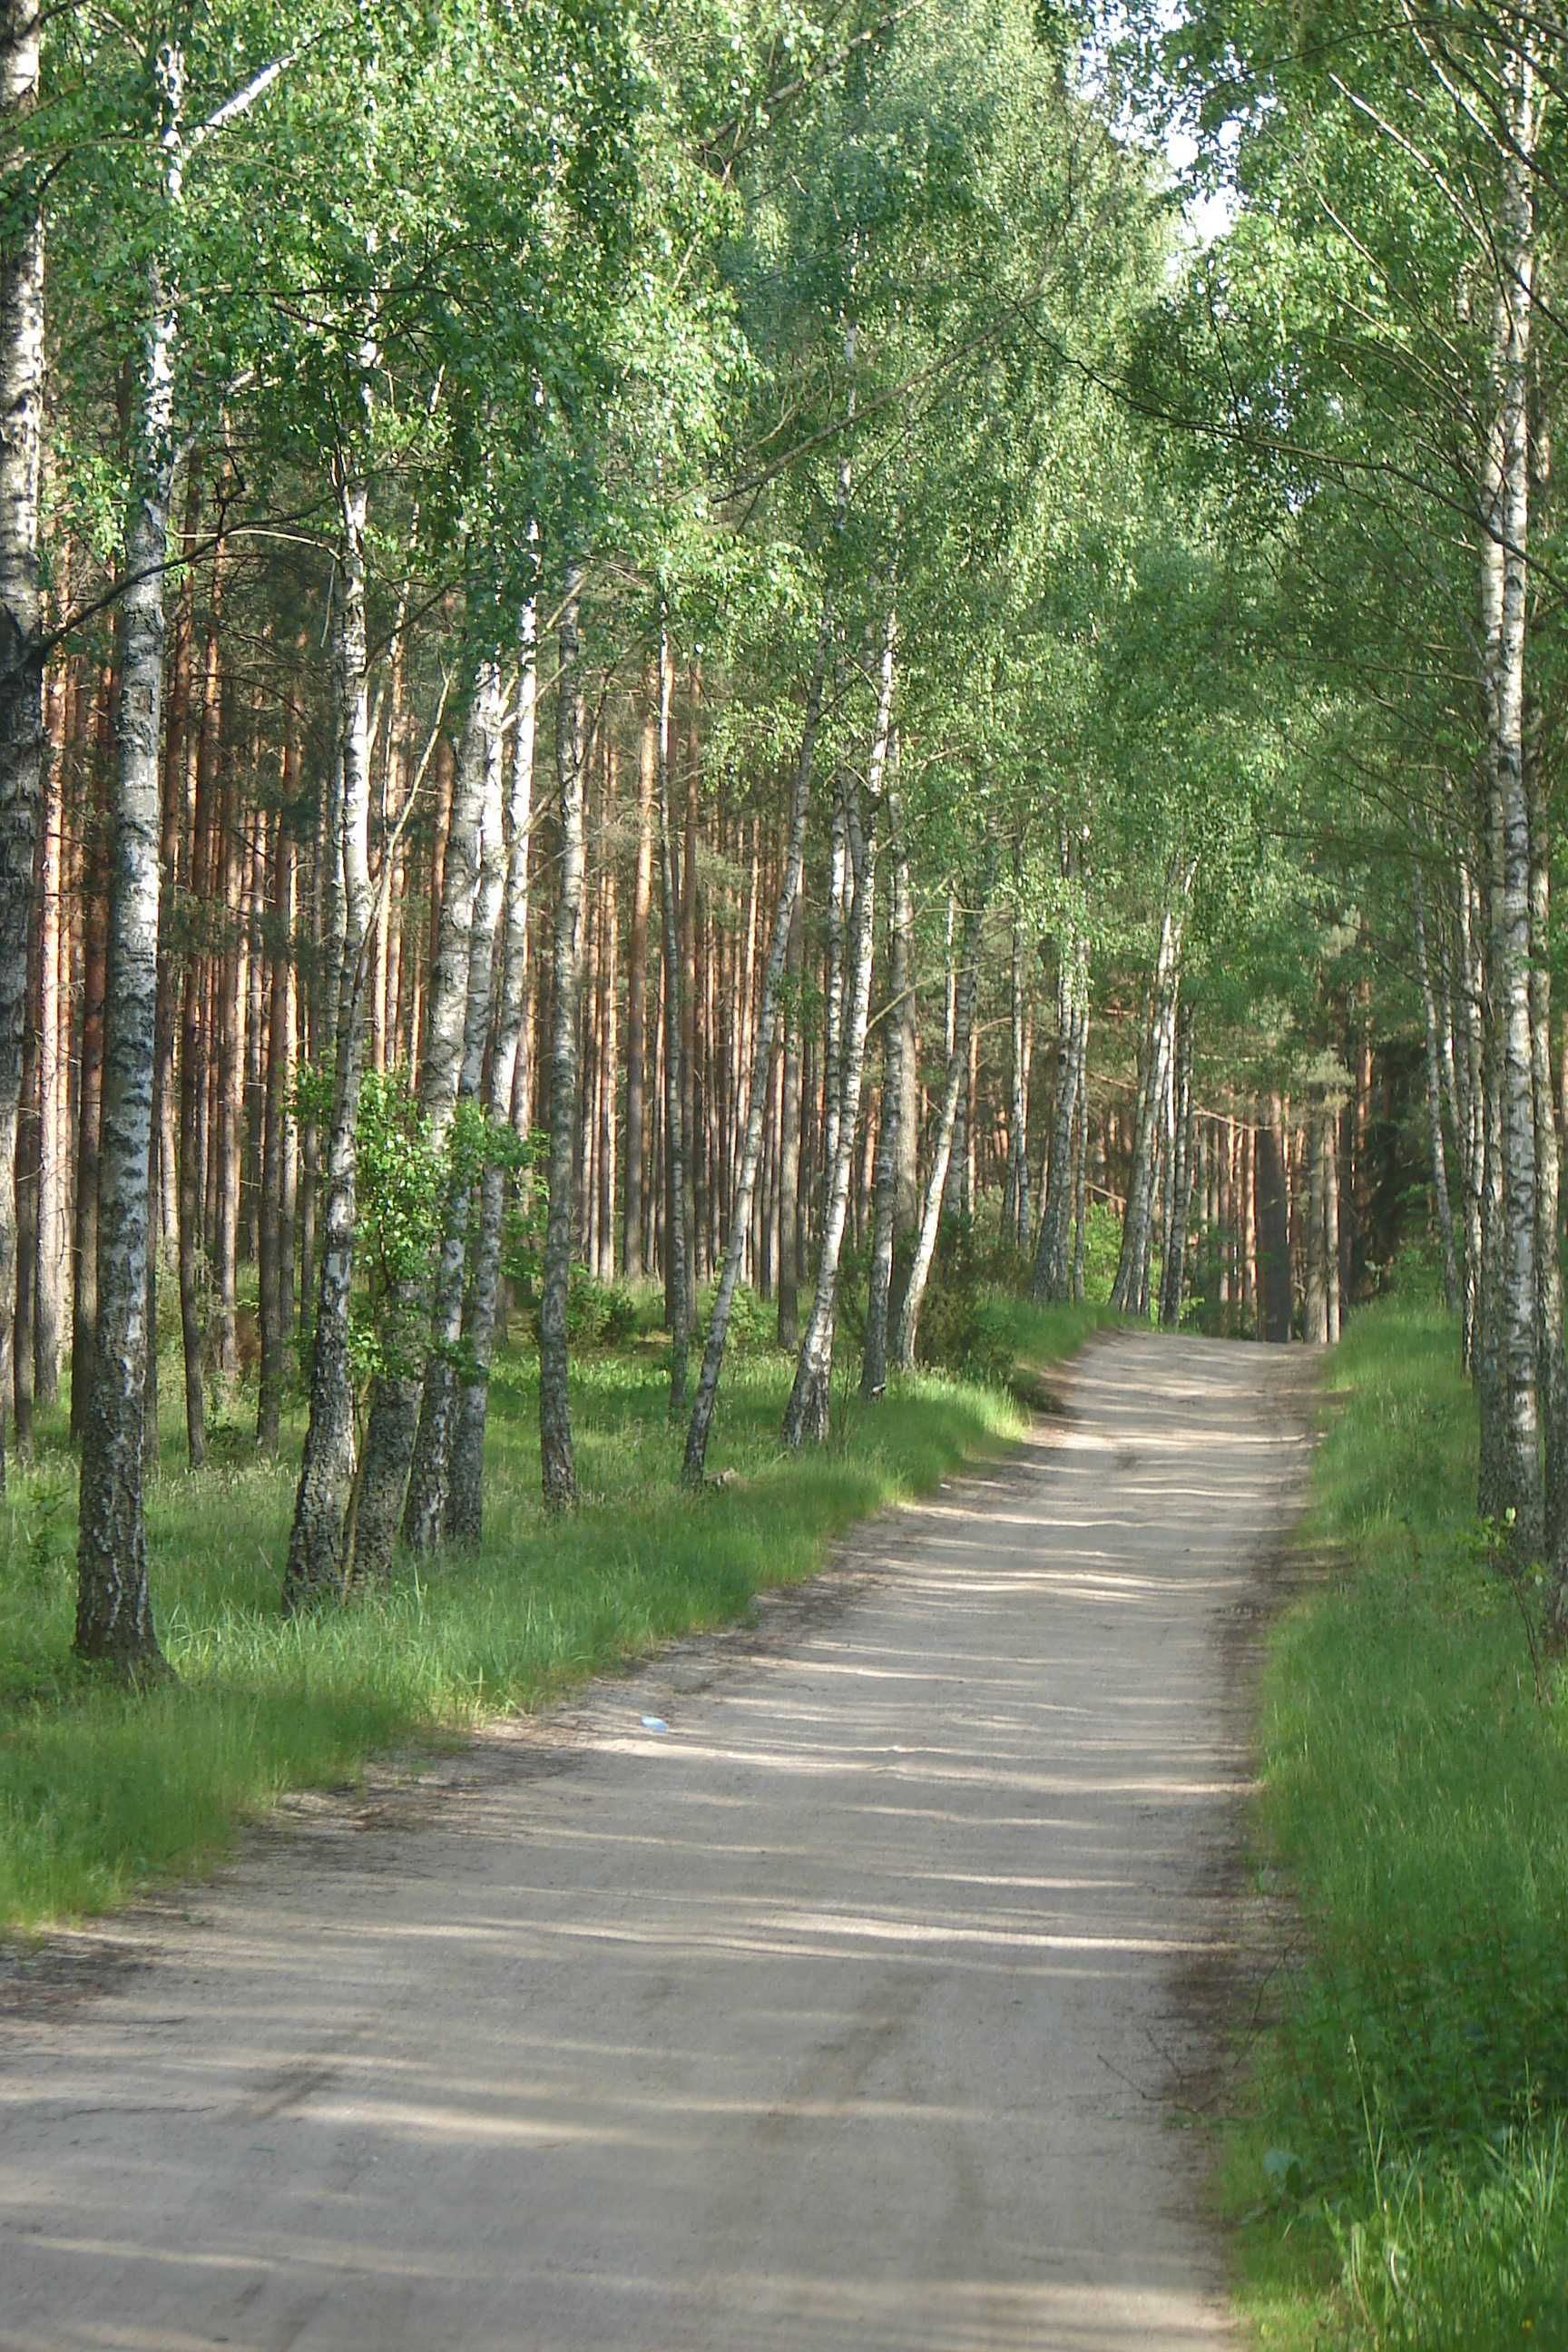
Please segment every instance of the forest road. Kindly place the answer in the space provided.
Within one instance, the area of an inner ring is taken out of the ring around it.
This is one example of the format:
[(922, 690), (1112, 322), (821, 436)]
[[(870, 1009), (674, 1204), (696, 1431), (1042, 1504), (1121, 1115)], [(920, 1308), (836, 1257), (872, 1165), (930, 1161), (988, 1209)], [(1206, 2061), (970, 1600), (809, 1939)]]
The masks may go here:
[(866, 1529), (841, 1570), (764, 1615), (762, 1633), (687, 1645), (542, 1727), (485, 1738), (411, 1796), (305, 1807), (190, 1899), (114, 1925), (134, 1958), (89, 1996), (24, 2007), (6, 2029), (0, 2080), (0, 2341), (8, 2352), (1170, 2352), (1229, 2344), (1219, 2251), (1203, 2219), (1202, 2145), (1173, 2121), (1214, 2054), (1205, 1971), (1224, 1977), (1247, 1728), (1226, 1638), (1256, 1605), (1258, 1566), (1293, 1510), (1305, 1463), (1306, 1351), (1130, 1335), (1100, 1339), (1064, 1379), (1068, 1405), (1012, 1457)]

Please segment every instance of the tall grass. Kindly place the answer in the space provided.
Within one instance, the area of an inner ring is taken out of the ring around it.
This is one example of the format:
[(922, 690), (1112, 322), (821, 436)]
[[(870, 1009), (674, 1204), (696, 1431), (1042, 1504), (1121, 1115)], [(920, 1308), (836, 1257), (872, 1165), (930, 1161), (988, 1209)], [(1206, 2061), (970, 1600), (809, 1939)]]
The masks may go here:
[(1330, 1551), (1331, 1572), (1277, 1629), (1263, 1696), (1261, 1836), (1304, 1915), (1310, 1958), (1292, 1976), (1260, 2067), (1258, 2112), (1235, 2147), (1231, 2185), (1250, 2215), (1244, 2235), (1250, 2304), (1263, 2344), (1401, 2348), (1401, 2352), (1487, 2352), (1502, 2346), (1568, 2344), (1568, 1717), (1560, 1699), (1540, 1700), (1517, 1592), (1490, 1559), (1474, 1518), (1475, 1418), (1451, 1321), (1436, 1306), (1392, 1299), (1359, 1315), (1329, 1365), (1327, 1417), (1305, 1539)]
[[(531, 1360), (520, 1353), (499, 1366), (493, 1384), (486, 1541), (479, 1552), (401, 1571), (387, 1593), (303, 1620), (283, 1620), (278, 1605), (295, 1468), (258, 1460), (238, 1423), (216, 1429), (216, 1462), (198, 1475), (182, 1471), (172, 1423), (149, 1500), (149, 1537), (155, 1614), (175, 1683), (132, 1696), (88, 1679), (70, 1658), (75, 1495), (73, 1468), (58, 1444), (16, 1478), (0, 1514), (0, 1925), (25, 1931), (114, 1905), (151, 1876), (188, 1869), (224, 1851), (238, 1826), (289, 1790), (337, 1784), (396, 1740), (458, 1731), (508, 1710), (533, 1710), (595, 1671), (742, 1614), (758, 1590), (811, 1575), (847, 1525), (884, 1504), (927, 1490), (970, 1455), (1016, 1437), (1023, 1411), (1005, 1388), (921, 1373), (871, 1408), (837, 1394), (832, 1441), (802, 1457), (781, 1457), (776, 1438), (791, 1367), (771, 1350), (730, 1364), (710, 1469), (735, 1471), (735, 1480), (693, 1498), (679, 1488), (679, 1435), (667, 1422), (665, 1374), (654, 1351), (638, 1347), (579, 1361), (573, 1402), (584, 1507), (567, 1523), (545, 1523), (538, 1499), (537, 1390)], [(1037, 1367), (1069, 1353), (1100, 1317), (1094, 1308), (1035, 1309), (1011, 1299), (995, 1307), (1019, 1360)]]

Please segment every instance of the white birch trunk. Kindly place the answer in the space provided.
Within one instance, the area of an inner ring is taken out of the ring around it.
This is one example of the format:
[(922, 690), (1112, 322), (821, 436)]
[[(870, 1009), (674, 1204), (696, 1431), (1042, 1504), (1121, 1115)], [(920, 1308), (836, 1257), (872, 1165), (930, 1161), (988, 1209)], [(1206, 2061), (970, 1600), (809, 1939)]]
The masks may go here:
[(1120, 1257), (1111, 1296), (1111, 1306), (1124, 1314), (1142, 1315), (1147, 1312), (1158, 1170), (1161, 1114), (1171, 1074), (1185, 900), (1194, 869), (1188, 865), (1171, 874), (1152, 978), (1130, 1181)]
[[(503, 891), (495, 1028), (491, 1042), (486, 1109), (493, 1127), (512, 1118), (520, 1051), (527, 1012), (529, 947), (528, 879), (537, 717), (537, 610), (531, 596), (525, 604), (520, 625), (515, 728), (508, 772), (506, 819), (507, 859)], [(453, 1541), (476, 1546), (483, 1534), (484, 1454), (489, 1388), (501, 1286), (501, 1250), (508, 1179), (503, 1166), (488, 1161), (480, 1181), (471, 1285), (464, 1319), (466, 1362), (452, 1448), (446, 1531)]]
[[(108, 927), (98, 1244), (98, 1304), (89, 1391), (82, 1429), (76, 1645), (79, 1654), (136, 1676), (163, 1671), (148, 1595), (143, 1508), (151, 1145), (155, 1051), (160, 879), (162, 709), (165, 641), (164, 587), (174, 461), (174, 363), (177, 327), (174, 296), (161, 247), (149, 266), (143, 352), (133, 425), (131, 494), (125, 544), (127, 583), (118, 614), (121, 691)], [(165, 46), (154, 60), (163, 204), (171, 222), (181, 206), (185, 149), (184, 58), (178, 47)]]
[[(456, 768), (443, 863), (438, 931), (429, 988), (417, 1098), (430, 1142), (438, 1153), (447, 1142), (460, 1085), (487, 803), (493, 790), (499, 798), (499, 673), (492, 658), (479, 665)], [(432, 1297), (429, 1280), (416, 1276), (400, 1284), (380, 1304), (381, 1337), (390, 1362), (374, 1381), (353, 1510), (353, 1547), (346, 1571), (353, 1580), (383, 1580), (389, 1571), (416, 1442), (431, 1334)]]
[[(403, 1538), (413, 1550), (429, 1552), (447, 1532), (452, 1458), (460, 1400), (458, 1351), (462, 1339), (470, 1219), (480, 1206), (477, 1186), (458, 1169), (448, 1192), (430, 1306), (430, 1345), (407, 1490)], [(504, 837), (500, 681), (498, 665), (489, 660), (481, 667), (474, 724), (479, 739), (475, 752), (483, 774), (477, 884), (473, 897), (462, 1047), (456, 1105), (478, 1105), (480, 1097), (508, 865)]]
[[(37, 848), (45, 751), (38, 540), (44, 344), (43, 299), (44, 242), (41, 209), (32, 185), (24, 136), (38, 100), (40, 16), (37, 0), (5, 0), (0, 11), (0, 178), (12, 215), (0, 228), (0, 1493), (5, 1488), (6, 1418), (11, 1396), (12, 1304), (16, 1278), (16, 1207), (15, 1180), (27, 998), (28, 943), (34, 911)], [(40, 1166), (53, 1166), (53, 1140), (46, 1118)], [(54, 1038), (46, 1033), (42, 1051), (52, 1065)], [(40, 1089), (46, 1110), (53, 1099), (47, 1084)], [(44, 1251), (53, 1239), (45, 1223)]]
[[(309, 1412), (284, 1580), (284, 1607), (292, 1611), (342, 1593), (348, 1530), (345, 1524), (354, 1469), (353, 1381), (350, 1316), (356, 1193), (355, 1129), (363, 1076), (372, 905), (369, 847), (371, 787), (365, 547), (369, 488), (354, 456), (338, 459), (340, 521), (334, 667), (340, 778), (338, 841), (329, 852), (339, 898), (342, 952), (335, 988), (336, 1046), (333, 1111), (327, 1142), (316, 1276), (316, 1311)], [(367, 342), (360, 353), (366, 405), (374, 349)]]
[(1067, 930), (1061, 943), (1058, 995), (1058, 1049), (1044, 1202), (1030, 1294), (1038, 1304), (1064, 1301), (1073, 1293), (1071, 1262), (1076, 1196), (1073, 1141), (1079, 1120), (1087, 1051), (1089, 967), (1087, 942), (1075, 929)]
[(890, 791), (889, 800), (892, 894), (888, 1011), (885, 1018), (883, 1088), (875, 1172), (875, 1212), (860, 1392), (868, 1402), (880, 1398), (886, 1389), (894, 1255), (898, 1226), (900, 1150), (905, 1107), (905, 1061), (910, 1032), (905, 1017), (905, 1001), (913, 982), (913, 915), (910, 865), (900, 797)]
[(933, 1260), (947, 1185), (960, 1093), (967, 1079), (970, 1039), (978, 982), (979, 950), (985, 911), (994, 877), (994, 849), (988, 855), (985, 879), (963, 922), (955, 978), (950, 1047), (932, 1145), (932, 1154), (910, 1273), (896, 1327), (893, 1359), (901, 1370), (914, 1362), (921, 1311)]
[[(875, 807), (863, 831), (858, 784), (846, 779), (846, 831), (854, 883), (848, 935), (846, 982), (840, 1034), (835, 1157), (829, 1168), (814, 1296), (782, 1429), (783, 1442), (792, 1450), (827, 1436), (838, 1272), (847, 1217), (863, 1076), (874, 942)], [(891, 643), (889, 637), (883, 700), (891, 695)], [(879, 709), (879, 728), (885, 754), (886, 709)]]
[(1530, 961), (1531, 850), (1524, 735), (1530, 477), (1528, 405), (1534, 253), (1531, 158), (1535, 111), (1529, 57), (1521, 52), (1510, 60), (1511, 152), (1506, 154), (1491, 389), (1495, 408), (1483, 550), (1482, 632), (1486, 656), (1489, 780), (1500, 857), (1493, 909), (1491, 994), (1500, 1051), (1502, 1208), (1496, 1308), (1499, 1491), (1493, 1503), (1509, 1520), (1519, 1556), (1536, 1556), (1544, 1535), (1538, 1362), (1537, 1164), (1534, 1112)]
[(558, 879), (555, 911), (548, 1213), (540, 1305), (540, 1407), (542, 1491), (546, 1510), (556, 1513), (575, 1506), (577, 1490), (570, 1412), (567, 1308), (574, 1230), (574, 1195), (579, 1094), (579, 1007), (582, 971), (582, 906), (584, 866), (584, 730), (579, 630), (582, 566), (574, 557), (566, 563), (559, 635), (560, 662), (557, 716)]

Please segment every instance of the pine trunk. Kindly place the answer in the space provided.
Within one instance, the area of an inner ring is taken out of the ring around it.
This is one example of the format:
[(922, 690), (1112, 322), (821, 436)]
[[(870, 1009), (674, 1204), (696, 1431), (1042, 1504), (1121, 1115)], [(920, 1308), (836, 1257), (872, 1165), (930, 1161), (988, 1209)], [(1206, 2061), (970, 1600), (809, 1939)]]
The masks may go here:
[(1435, 1216), (1440, 1241), (1445, 1293), (1450, 1313), (1459, 1312), (1461, 1294), (1452, 1205), (1450, 1199), (1444, 1125), (1442, 1070), (1436, 1004), (1432, 981), (1426, 930), (1424, 885), (1418, 863), (1413, 869), (1413, 909), (1417, 973), (1424, 1015), (1426, 1099)]
[(288, 1104), (292, 1022), (293, 842), (285, 809), (277, 817), (271, 863), (271, 897), (274, 947), (268, 1033), (258, 1234), (259, 1349), (257, 1444), (273, 1455), (279, 1450), (289, 1343), (285, 1258), (292, 1250), (292, 1235), (287, 1217), (286, 1159), (289, 1124)]
[[(726, 1249), (710, 1315), (700, 1373), (686, 1443), (683, 1475), (688, 1486), (701, 1486), (732, 1306), (747, 1242), (766, 1109), (780, 989), (801, 878), (816, 736), (820, 719), (829, 642), (829, 624), (826, 613), (807, 694), (791, 802), (784, 870), (775, 904), (752, 1056), (746, 1124), (731, 1201)], [(885, 644), (883, 683), (872, 756), (872, 791), (877, 791), (886, 755), (888, 713), (891, 691), (895, 623), (889, 614)]]
[(663, 1032), (665, 1146), (664, 1265), (667, 1311), (671, 1344), (669, 1410), (672, 1420), (685, 1411), (691, 1311), (689, 1156), (690, 1141), (685, 1116), (683, 985), (670, 794), (671, 657), (667, 627), (661, 625), (658, 669), (658, 702), (656, 786), (662, 929)]
[(639, 1281), (644, 1272), (644, 1178), (647, 1075), (647, 1021), (649, 926), (652, 873), (652, 817), (658, 751), (657, 680), (650, 663), (644, 673), (644, 713), (639, 740), (637, 809), (637, 843), (628, 952), (626, 1034), (626, 1098), (623, 1265), (627, 1282)]

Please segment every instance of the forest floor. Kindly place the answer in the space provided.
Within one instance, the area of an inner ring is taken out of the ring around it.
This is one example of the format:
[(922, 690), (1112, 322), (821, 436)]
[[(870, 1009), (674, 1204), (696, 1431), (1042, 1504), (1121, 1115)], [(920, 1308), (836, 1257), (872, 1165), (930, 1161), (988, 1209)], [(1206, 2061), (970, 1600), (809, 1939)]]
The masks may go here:
[(538, 1723), (495, 1729), (416, 1781), (342, 1800), (301, 1800), (213, 1884), (113, 1922), (86, 1985), (44, 1969), (17, 2016), (3, 2069), (5, 2340), (13, 2352), (200, 2346), (426, 2352), (426, 2347), (824, 2352), (1134, 2352), (1228, 2343), (1223, 2252), (1205, 2222), (1203, 2144), (1170, 2126), (1207, 2104), (1232, 1940), (1251, 1711), (1234, 1658), (1303, 1478), (1310, 1359), (1298, 1352), (1125, 1333), (1094, 1340), (1018, 1452), (867, 1527), (828, 1575), (769, 1601), (748, 1633), (690, 1640)]

